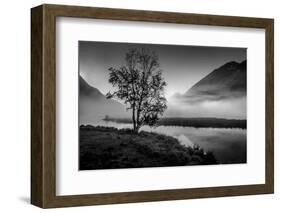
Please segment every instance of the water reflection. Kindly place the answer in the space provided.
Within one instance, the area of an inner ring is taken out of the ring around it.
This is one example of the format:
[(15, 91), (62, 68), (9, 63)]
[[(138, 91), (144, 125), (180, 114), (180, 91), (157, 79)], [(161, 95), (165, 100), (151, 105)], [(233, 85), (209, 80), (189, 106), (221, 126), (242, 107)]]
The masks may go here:
[[(246, 152), (247, 148), (246, 143), (246, 130), (242, 129), (234, 129), (212, 128), (197, 128), (189, 127), (167, 126), (160, 126), (153, 128), (147, 126), (143, 126), (140, 130), (159, 133), (167, 135), (172, 136), (178, 139), (181, 144), (188, 146), (198, 145), (206, 151), (212, 151), (220, 163), (246, 163)], [(98, 126), (97, 125), (103, 126), (114, 127), (119, 129), (124, 128), (131, 128), (131, 124), (126, 124), (118, 123), (107, 121), (101, 121), (90, 125)]]

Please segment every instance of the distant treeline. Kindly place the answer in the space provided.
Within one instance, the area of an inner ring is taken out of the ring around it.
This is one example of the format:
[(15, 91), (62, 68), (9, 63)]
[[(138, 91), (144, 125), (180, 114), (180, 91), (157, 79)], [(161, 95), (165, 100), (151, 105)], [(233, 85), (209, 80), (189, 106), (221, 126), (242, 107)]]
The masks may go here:
[[(161, 118), (157, 123), (158, 126), (180, 126), (185, 127), (206, 128), (237, 128), (246, 129), (247, 127), (247, 121), (245, 120), (232, 119), (212, 118), (189, 118), (173, 117), (170, 117), (166, 118)], [(113, 118), (106, 116), (107, 117), (102, 120), (107, 121), (109, 121), (119, 123), (132, 123), (132, 120), (128, 118)]]

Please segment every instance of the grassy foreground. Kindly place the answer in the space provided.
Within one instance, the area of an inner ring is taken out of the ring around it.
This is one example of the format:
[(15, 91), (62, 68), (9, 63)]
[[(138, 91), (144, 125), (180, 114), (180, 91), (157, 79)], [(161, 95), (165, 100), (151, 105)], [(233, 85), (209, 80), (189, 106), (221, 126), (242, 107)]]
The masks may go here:
[(119, 130), (111, 127), (95, 127), (87, 125), (87, 126), (82, 125), (80, 128), (79, 161), (79, 170), (104, 169), (129, 168), (175, 166), (193, 165), (216, 164), (218, 163), (213, 154), (209, 152), (205, 153), (204, 150), (198, 147), (186, 147), (180, 144), (178, 140), (172, 137), (143, 131), (138, 134), (134, 134), (130, 129), (123, 129)]

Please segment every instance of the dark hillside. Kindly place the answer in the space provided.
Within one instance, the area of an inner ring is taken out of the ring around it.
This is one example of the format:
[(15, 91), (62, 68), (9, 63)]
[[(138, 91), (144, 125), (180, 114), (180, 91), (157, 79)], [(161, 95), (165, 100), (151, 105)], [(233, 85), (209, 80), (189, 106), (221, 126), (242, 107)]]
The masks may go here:
[(103, 127), (83, 126), (80, 126), (80, 151), (79, 170), (104, 169), (129, 168), (175, 166), (193, 165), (216, 164), (218, 163), (212, 153), (205, 153), (204, 150), (198, 147), (186, 147), (180, 144), (178, 140), (172, 137), (154, 133), (144, 132), (143, 131), (138, 134), (134, 134), (132, 130), (126, 129), (119, 130), (111, 127)]

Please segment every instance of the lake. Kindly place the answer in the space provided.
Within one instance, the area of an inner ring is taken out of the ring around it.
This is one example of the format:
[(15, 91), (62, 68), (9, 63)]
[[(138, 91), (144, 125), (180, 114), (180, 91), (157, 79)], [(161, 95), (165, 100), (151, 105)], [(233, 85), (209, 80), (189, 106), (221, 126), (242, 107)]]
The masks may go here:
[[(247, 139), (246, 134), (246, 129), (230, 128), (198, 128), (190, 127), (168, 126), (160, 126), (153, 128), (147, 126), (143, 126), (140, 130), (159, 133), (177, 138), (182, 145), (189, 146), (198, 145), (206, 151), (212, 151), (219, 162), (224, 164), (231, 163), (246, 163), (247, 148), (246, 143)], [(125, 124), (106, 121), (102, 120), (98, 122), (90, 125), (101, 126), (114, 127), (119, 129), (124, 128), (131, 128), (133, 124)]]

